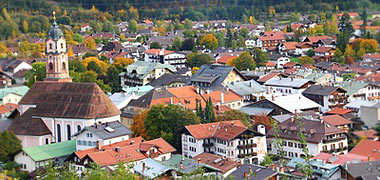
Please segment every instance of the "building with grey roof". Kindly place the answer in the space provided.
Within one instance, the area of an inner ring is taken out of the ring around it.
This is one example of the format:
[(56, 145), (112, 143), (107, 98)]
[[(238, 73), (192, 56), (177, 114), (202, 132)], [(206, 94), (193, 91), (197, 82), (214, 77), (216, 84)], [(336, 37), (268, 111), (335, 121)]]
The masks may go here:
[(369, 100), (371, 97), (378, 96), (380, 95), (380, 86), (373, 83), (369, 83), (361, 81), (345, 81), (342, 83), (338, 84), (338, 86), (346, 90), (347, 92), (346, 94), (348, 98), (346, 99), (350, 102), (354, 100)]
[(147, 84), (151, 81), (158, 78), (167, 73), (169, 73), (173, 74), (177, 71), (175, 67), (168, 64), (155, 63), (143, 61), (138, 61), (128, 66), (119, 74), (121, 82), (121, 85), (124, 89), (125, 87), (142, 86)]
[(98, 142), (99, 144), (103, 146), (122, 141), (127, 140), (130, 138), (133, 133), (133, 132), (118, 121), (114, 121), (112, 122), (108, 122), (101, 124), (97, 124), (80, 129), (78, 132), (72, 135), (72, 138), (76, 139), (77, 151), (96, 147)]
[(251, 80), (247, 81), (239, 82), (237, 83), (228, 85), (229, 88), (236, 93), (241, 96), (242, 96), (244, 101), (247, 102), (253, 102), (258, 100), (260, 98), (258, 97), (264, 96), (265, 90), (265, 88), (254, 80)]
[(347, 100), (346, 99), (346, 93), (347, 91), (339, 87), (330, 86), (318, 85), (312, 85), (305, 89), (301, 94), (319, 104), (325, 109), (322, 110), (328, 111), (329, 109), (330, 108), (338, 106), (342, 106), (346, 104)]
[(268, 91), (273, 94), (280, 94), (285, 95), (294, 94), (298, 94), (311, 85), (315, 83), (314, 82), (308, 79), (292, 78), (273, 77), (264, 83), (265, 86)]
[(277, 179), (277, 175), (278, 173), (276, 171), (269, 169), (265, 167), (260, 166), (251, 164), (244, 164), (231, 173), (231, 176), (236, 180), (262, 180), (273, 179)]
[(365, 106), (369, 107), (374, 105), (375, 103), (376, 105), (376, 101), (372, 101), (359, 100), (355, 100), (351, 101), (343, 107), (346, 109), (349, 109), (354, 111), (358, 117), (360, 114), (360, 112), (361, 106)]
[(180, 87), (185, 85), (186, 83), (190, 78), (190, 76), (184, 76), (180, 74), (165, 74), (160, 77), (154, 80), (147, 84), (156, 88), (163, 87)]
[(356, 179), (375, 180), (380, 179), (380, 161), (370, 161), (368, 162), (364, 162), (348, 163), (342, 168), (344, 168), (342, 172), (342, 177), (345, 177), (345, 179)]
[(225, 66), (213, 64), (211, 65), (202, 65), (199, 70), (197, 70), (195, 74), (188, 80), (187, 85), (193, 85), (204, 89), (219, 90), (223, 89), (225, 86), (233, 84), (247, 80), (245, 76), (240, 73), (237, 69), (231, 66)]

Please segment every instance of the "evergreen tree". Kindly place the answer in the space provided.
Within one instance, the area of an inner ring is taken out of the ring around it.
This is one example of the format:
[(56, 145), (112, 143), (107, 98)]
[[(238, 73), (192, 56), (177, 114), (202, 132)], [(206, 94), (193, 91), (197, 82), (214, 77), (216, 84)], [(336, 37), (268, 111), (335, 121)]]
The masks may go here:
[(200, 101), (196, 101), (196, 112), (197, 116), (201, 119), (201, 123), (203, 121), (204, 117), (202, 106)]
[(215, 122), (215, 116), (213, 106), (211, 99), (211, 98), (210, 96), (208, 101), (207, 101), (205, 110), (204, 115), (204, 119), (205, 123), (208, 123)]

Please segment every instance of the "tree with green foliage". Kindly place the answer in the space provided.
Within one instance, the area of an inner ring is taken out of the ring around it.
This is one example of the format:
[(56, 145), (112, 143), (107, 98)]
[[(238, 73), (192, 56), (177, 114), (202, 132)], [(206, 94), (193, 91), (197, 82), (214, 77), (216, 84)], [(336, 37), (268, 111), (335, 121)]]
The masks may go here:
[(241, 53), (238, 58), (234, 59), (234, 65), (237, 69), (241, 71), (249, 69), (250, 70), (254, 70), (256, 68), (256, 64), (250, 53), (248, 51), (244, 51), (246, 52)]
[(263, 161), (259, 164), (262, 166), (266, 166), (267, 167), (273, 165), (273, 161), (272, 157), (268, 154), (266, 154)]
[(29, 88), (30, 87), (35, 83), (35, 80), (39, 81), (43, 81), (46, 76), (46, 63), (44, 62), (36, 62), (32, 64), (32, 69), (25, 74), (26, 84)]
[(152, 42), (150, 45), (150, 49), (162, 49), (162, 46), (157, 42)]
[(191, 30), (193, 27), (192, 21), (190, 19), (186, 18), (184, 21), (184, 28), (188, 30)]
[(82, 44), (83, 42), (84, 44), (84, 37), (82, 35), (77, 33), (73, 33), (72, 38), (73, 36), (73, 40), (77, 42)]
[(199, 53), (189, 53), (191, 54), (187, 55), (187, 62), (189, 66), (193, 68), (194, 67), (200, 67), (205, 64), (212, 64), (214, 63), (214, 59), (207, 54)]
[(314, 62), (314, 59), (308, 56), (301, 56), (298, 61), (300, 64), (314, 64), (315, 60)]
[(311, 178), (313, 174), (313, 171), (311, 163), (311, 157), (312, 157), (309, 151), (309, 147), (307, 145), (306, 137), (304, 133), (301, 129), (303, 128), (304, 124), (301, 120), (302, 120), (302, 118), (301, 116), (297, 116), (296, 118), (298, 131), (297, 133), (297, 137), (301, 145), (302, 151), (304, 156), (303, 158), (305, 162), (306, 163), (302, 163), (298, 164), (298, 167), (300, 167), (302, 172), (307, 178)]
[(249, 115), (238, 110), (228, 110), (230, 111), (225, 111), (223, 115), (220, 115), (216, 117), (216, 121), (225, 121), (240, 120), (245, 126), (250, 128), (252, 125), (250, 121), (250, 119)]
[(177, 35), (174, 39), (173, 44), (172, 46), (175, 51), (179, 51), (181, 49), (182, 41)]
[(130, 20), (128, 25), (128, 29), (130, 33), (137, 33), (138, 32), (138, 28), (136, 20), (132, 19), (133, 20)]
[(191, 38), (187, 39), (186, 38), (183, 42), (182, 40), (181, 49), (179, 50), (195, 51), (196, 51), (196, 48), (194, 40)]
[(7, 130), (4, 130), (4, 131), (0, 133), (0, 161), (3, 162), (7, 162), (13, 160), (14, 156), (19, 152), (21, 151), (22, 147), (21, 142), (14, 133)]
[(92, 62), (89, 62), (87, 66), (87, 70), (91, 70), (97, 73), (97, 74), (101, 74), (103, 73), (102, 68), (94, 61), (90, 61)]
[(204, 46), (208, 49), (213, 50), (217, 49), (219, 45), (218, 43), (218, 39), (212, 34), (208, 34), (206, 35), (201, 38), (199, 43)]
[(180, 129), (187, 125), (198, 124), (200, 123), (200, 118), (192, 111), (188, 109), (184, 109), (182, 106), (170, 104), (168, 105), (157, 104), (159, 105), (153, 105), (150, 109), (144, 121), (144, 126), (146, 130), (147, 135), (153, 139), (162, 137), (170, 144), (174, 146), (177, 150), (181, 150), (181, 137), (178, 131)]
[(254, 48), (254, 49), (249, 52), (252, 54), (252, 55), (257, 65), (258, 64), (263, 64), (269, 60), (269, 57), (267, 53), (258, 48)]
[(204, 114), (201, 102), (200, 101), (196, 101), (196, 112), (197, 116), (201, 119), (202, 122), (204, 118)]

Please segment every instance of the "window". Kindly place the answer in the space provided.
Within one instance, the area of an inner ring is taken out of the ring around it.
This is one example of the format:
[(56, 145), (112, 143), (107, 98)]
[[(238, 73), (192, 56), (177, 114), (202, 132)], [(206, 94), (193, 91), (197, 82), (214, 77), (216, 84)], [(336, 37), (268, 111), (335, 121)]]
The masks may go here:
[(327, 151), (327, 145), (325, 145), (322, 147), (323, 151)]
[(77, 140), (77, 144), (80, 145), (82, 145), (82, 141), (81, 140)]
[(63, 43), (61, 43), (61, 47), (63, 50), (64, 46)]
[(53, 49), (52, 45), (54, 44), (50, 43), (49, 45), (49, 49), (52, 50)]
[(61, 128), (60, 124), (57, 124), (57, 141), (60, 142), (61, 142)]
[(81, 129), (81, 126), (79, 125), (77, 125), (77, 131), (78, 133)]
[(190, 151), (196, 152), (196, 148), (190, 146), (190, 148), (189, 146)]
[(190, 137), (189, 138), (189, 142), (196, 143), (196, 140), (194, 138)]
[(334, 150), (335, 148), (335, 144), (331, 144), (331, 150)]
[(294, 156), (293, 152), (289, 152), (289, 157), (294, 157)]
[(53, 64), (51, 63), (49, 63), (49, 70), (53, 70)]
[(71, 140), (71, 127), (68, 123), (67, 126), (67, 140)]
[(92, 146), (92, 141), (88, 141), (88, 146)]
[(84, 146), (87, 146), (87, 141), (82, 141)]
[(45, 144), (49, 144), (49, 139), (47, 137), (45, 140)]
[(293, 143), (292, 142), (288, 142), (288, 146), (291, 147), (293, 147)]
[(62, 69), (65, 70), (66, 69), (66, 65), (64, 61), (62, 64)]

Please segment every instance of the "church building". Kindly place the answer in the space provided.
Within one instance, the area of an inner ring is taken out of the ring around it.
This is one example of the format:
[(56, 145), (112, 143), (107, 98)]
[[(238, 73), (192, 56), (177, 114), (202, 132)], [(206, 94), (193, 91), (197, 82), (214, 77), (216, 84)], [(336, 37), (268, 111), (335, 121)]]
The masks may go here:
[(55, 21), (47, 34), (46, 45), (46, 78), (42, 81), (37, 81), (22, 99), (19, 103), (19, 109), (21, 116), (15, 119), (9, 128), (22, 142), (23, 147), (29, 147), (71, 140), (73, 134), (88, 126), (116, 121), (120, 121), (120, 112), (118, 109), (98, 86), (96, 83), (74, 83), (69, 75), (69, 68), (66, 42), (63, 36), (63, 33)]

